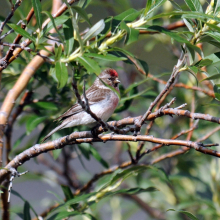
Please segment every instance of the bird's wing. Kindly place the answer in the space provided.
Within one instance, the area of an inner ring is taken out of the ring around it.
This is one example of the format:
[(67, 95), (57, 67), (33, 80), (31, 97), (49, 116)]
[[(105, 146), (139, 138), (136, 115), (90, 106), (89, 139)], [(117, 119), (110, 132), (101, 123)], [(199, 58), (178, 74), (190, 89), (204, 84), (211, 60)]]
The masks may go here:
[[(100, 94), (100, 90), (99, 92), (96, 87), (90, 87), (86, 92), (86, 96), (88, 100), (89, 106), (90, 106), (99, 102), (105, 99), (106, 98), (105, 95)], [(71, 116), (81, 112), (84, 111), (79, 103), (77, 103), (75, 104), (63, 114), (53, 121), (62, 121), (67, 118)], [(84, 102), (85, 101), (84, 97), (82, 94), (81, 98)], [(101, 94), (103, 92), (102, 90)]]

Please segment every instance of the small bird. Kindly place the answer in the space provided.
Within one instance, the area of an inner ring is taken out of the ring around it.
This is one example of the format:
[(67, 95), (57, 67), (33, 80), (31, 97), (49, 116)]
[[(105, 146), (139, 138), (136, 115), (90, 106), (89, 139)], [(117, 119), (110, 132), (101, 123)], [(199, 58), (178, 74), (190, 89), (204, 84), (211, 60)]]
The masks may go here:
[[(118, 95), (110, 88), (105, 85), (106, 84), (113, 88), (119, 92), (119, 88), (118, 85), (120, 82), (118, 78), (118, 73), (113, 69), (107, 68), (97, 77), (92, 86), (85, 92), (91, 111), (104, 121), (107, 121), (114, 111), (118, 105), (119, 99)], [(68, 127), (72, 127), (80, 125), (84, 125), (95, 126), (97, 123), (94, 118), (93, 118), (86, 112), (82, 109), (81, 105), (77, 102), (68, 110), (62, 115), (55, 120), (63, 122), (50, 132), (42, 141), (43, 143), (47, 139), (53, 134), (57, 131)], [(82, 101), (85, 101), (83, 94), (81, 97)]]

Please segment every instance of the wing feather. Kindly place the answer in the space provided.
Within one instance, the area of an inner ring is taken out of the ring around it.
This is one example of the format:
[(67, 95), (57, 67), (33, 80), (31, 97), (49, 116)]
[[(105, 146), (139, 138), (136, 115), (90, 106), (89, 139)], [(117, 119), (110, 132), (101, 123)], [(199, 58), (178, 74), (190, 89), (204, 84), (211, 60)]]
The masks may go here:
[[(89, 105), (97, 104), (99, 102), (103, 101), (106, 97), (106, 92), (110, 89), (103, 89), (101, 90), (94, 86), (93, 86), (86, 90), (86, 96), (88, 100)], [(79, 113), (83, 111), (84, 111), (79, 103), (77, 103), (75, 104), (63, 114), (53, 121), (62, 121), (71, 116)], [(85, 101), (84, 97), (82, 94), (81, 98), (84, 102)]]

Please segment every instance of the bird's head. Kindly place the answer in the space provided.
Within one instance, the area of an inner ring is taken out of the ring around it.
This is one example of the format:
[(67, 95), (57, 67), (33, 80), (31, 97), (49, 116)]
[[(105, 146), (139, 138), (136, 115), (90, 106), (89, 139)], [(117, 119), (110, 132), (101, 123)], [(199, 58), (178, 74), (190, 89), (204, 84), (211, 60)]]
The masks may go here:
[(106, 69), (103, 71), (102, 72), (99, 76), (99, 80), (100, 79), (105, 83), (110, 86), (114, 88), (118, 88), (118, 84), (120, 83), (118, 76), (119, 77), (117, 72), (116, 71), (116, 70), (109, 68), (107, 69)]

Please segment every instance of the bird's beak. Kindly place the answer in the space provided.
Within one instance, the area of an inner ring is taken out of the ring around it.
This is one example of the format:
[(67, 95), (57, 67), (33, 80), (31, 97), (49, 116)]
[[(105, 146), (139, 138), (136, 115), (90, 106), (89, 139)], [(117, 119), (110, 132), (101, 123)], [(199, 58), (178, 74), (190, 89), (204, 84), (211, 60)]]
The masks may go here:
[(115, 78), (114, 83), (116, 84), (120, 83), (120, 80), (117, 78)]

